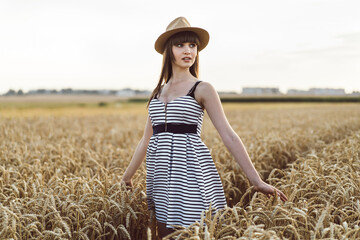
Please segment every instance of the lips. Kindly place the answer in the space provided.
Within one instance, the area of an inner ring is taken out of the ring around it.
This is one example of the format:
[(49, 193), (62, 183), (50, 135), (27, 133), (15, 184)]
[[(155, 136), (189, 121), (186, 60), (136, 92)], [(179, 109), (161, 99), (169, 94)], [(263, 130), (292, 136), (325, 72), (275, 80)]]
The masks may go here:
[(181, 59), (186, 61), (188, 60), (191, 60), (191, 58), (189, 57), (185, 57)]

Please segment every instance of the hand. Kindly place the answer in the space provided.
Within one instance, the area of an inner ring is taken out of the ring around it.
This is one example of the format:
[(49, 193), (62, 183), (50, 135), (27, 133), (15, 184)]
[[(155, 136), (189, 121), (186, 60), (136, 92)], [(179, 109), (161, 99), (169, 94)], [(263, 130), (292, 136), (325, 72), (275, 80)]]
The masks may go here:
[(270, 199), (271, 195), (275, 195), (275, 191), (277, 195), (281, 197), (279, 198), (284, 202), (288, 200), (284, 193), (279, 190), (276, 188), (264, 182), (263, 181), (260, 185), (256, 186), (254, 186), (254, 191), (262, 192), (262, 193), (266, 195), (267, 195)]
[(133, 188), (133, 184), (131, 179), (128, 180), (122, 179), (122, 182), (126, 185), (126, 189), (129, 190), (131, 190)]

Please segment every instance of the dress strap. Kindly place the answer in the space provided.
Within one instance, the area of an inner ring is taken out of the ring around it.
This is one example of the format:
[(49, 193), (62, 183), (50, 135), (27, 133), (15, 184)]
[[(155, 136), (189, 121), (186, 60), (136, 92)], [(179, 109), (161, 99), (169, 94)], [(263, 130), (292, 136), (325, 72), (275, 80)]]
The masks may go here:
[(196, 88), (201, 81), (199, 79), (189, 91), (187, 95), (191, 96), (191, 97), (195, 98), (194, 93), (196, 89)]

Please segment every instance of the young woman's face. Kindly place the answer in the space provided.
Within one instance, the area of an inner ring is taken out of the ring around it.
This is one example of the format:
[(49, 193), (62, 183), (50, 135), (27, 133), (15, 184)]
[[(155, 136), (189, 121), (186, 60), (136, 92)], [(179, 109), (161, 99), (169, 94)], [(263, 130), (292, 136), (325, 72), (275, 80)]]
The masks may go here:
[(174, 58), (174, 60), (173, 64), (174, 64), (179, 67), (184, 68), (189, 68), (194, 64), (197, 53), (197, 45), (194, 43), (184, 42), (186, 43), (182, 43), (175, 45), (172, 46), (172, 50)]

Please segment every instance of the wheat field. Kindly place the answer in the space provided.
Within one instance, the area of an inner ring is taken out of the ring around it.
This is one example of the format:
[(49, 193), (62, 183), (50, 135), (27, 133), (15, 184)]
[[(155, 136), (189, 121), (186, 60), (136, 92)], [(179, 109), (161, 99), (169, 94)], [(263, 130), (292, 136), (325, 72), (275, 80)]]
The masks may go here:
[[(146, 172), (144, 161), (133, 178), (134, 188), (128, 191), (121, 183), (121, 178), (141, 137), (146, 118), (145, 104), (125, 104), (116, 106), (84, 108), (80, 107), (48, 108), (4, 108), (0, 110), (0, 239), (156, 239), (157, 234), (153, 212), (147, 211), (145, 178)], [(203, 212), (201, 221), (173, 233), (170, 237), (177, 239), (360, 239), (360, 104), (277, 104), (224, 104), (225, 112), (231, 125), (241, 138), (255, 166), (262, 178), (285, 193), (289, 200), (284, 204), (276, 197), (268, 198), (260, 193), (254, 193), (247, 179), (225, 147), (208, 117), (204, 119), (202, 138), (210, 150), (224, 186), (228, 207), (213, 214), (211, 208)]]

